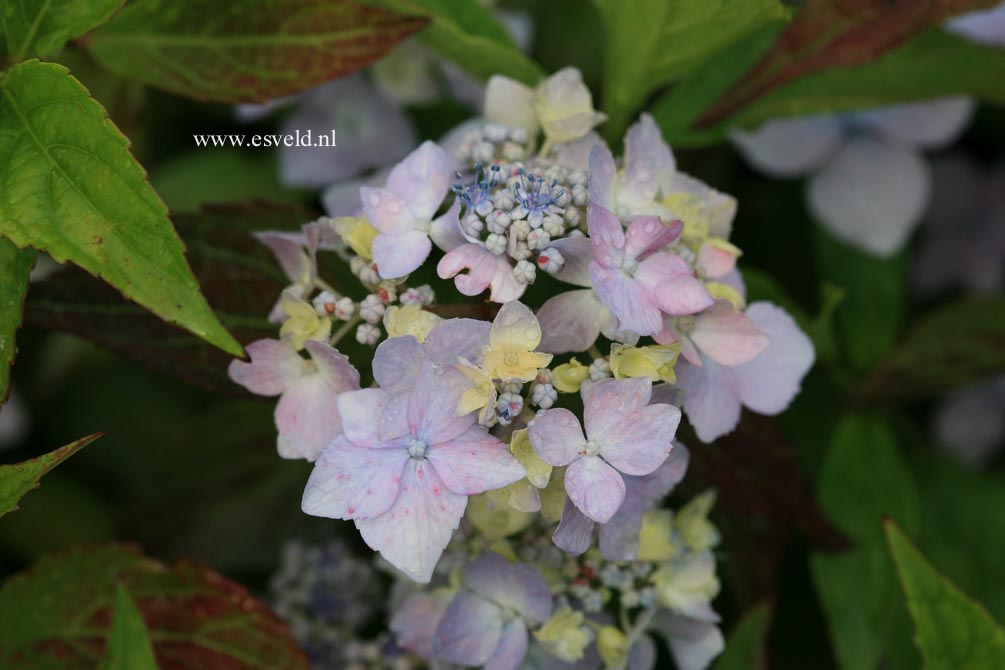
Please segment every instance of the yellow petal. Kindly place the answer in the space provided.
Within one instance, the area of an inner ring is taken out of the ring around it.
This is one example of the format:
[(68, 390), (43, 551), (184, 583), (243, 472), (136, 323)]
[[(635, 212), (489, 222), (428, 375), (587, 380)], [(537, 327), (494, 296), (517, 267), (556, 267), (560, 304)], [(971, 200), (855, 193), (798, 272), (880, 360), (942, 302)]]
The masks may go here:
[(582, 364), (574, 358), (567, 363), (557, 366), (553, 371), (553, 386), (559, 391), (565, 393), (574, 393), (578, 392), (583, 383), (590, 377), (589, 367)]
[(420, 343), (424, 342), (429, 333), (442, 319), (437, 315), (422, 309), (420, 305), (413, 303), (402, 307), (391, 306), (386, 309), (383, 319), (383, 323), (388, 333), (388, 337), (395, 337), (405, 335), (413, 335)]
[(745, 305), (745, 301), (742, 295), (732, 286), (728, 284), (720, 282), (705, 282), (705, 288), (713, 299), (717, 300), (721, 299), (726, 300), (737, 310), (742, 310)]
[(537, 488), (542, 489), (546, 487), (550, 479), (553, 467), (538, 456), (529, 439), (527, 429), (514, 431), (511, 440), (510, 447), (511, 451), (516, 458), (527, 470), (527, 479)]
[(334, 220), (333, 225), (335, 230), (355, 253), (367, 260), (372, 260), (372, 243), (378, 233), (377, 229), (371, 225), (365, 217), (340, 217)]

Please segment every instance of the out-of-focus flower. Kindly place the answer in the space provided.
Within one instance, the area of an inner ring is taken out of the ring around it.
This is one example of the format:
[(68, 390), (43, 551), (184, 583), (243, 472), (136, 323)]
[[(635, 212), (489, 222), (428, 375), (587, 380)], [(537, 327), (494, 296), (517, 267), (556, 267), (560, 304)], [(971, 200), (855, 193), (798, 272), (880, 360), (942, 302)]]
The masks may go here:
[(686, 360), (679, 361), (676, 368), (677, 385), (686, 392), (683, 408), (697, 435), (703, 442), (709, 442), (731, 431), (738, 423), (742, 406), (761, 414), (772, 415), (780, 413), (787, 407), (798, 392), (803, 378), (813, 365), (815, 353), (812, 343), (785, 311), (771, 303), (756, 302), (748, 306), (745, 314), (768, 337), (768, 346), (746, 363), (728, 366), (718, 364), (705, 353), (700, 353), (700, 365), (695, 365)]
[(573, 610), (569, 606), (565, 605), (556, 610), (552, 616), (538, 630), (534, 632), (534, 636), (549, 654), (566, 663), (574, 663), (583, 658), (585, 648), (593, 641), (594, 636), (590, 628), (585, 625), (585, 618), (582, 611)]
[(264, 339), (252, 343), (245, 348), (252, 362), (236, 360), (231, 362), (228, 372), (231, 379), (256, 394), (266, 396), (281, 396), (274, 412), (278, 434), (278, 452), (283, 458), (302, 458), (312, 461), (341, 431), (341, 424), (336, 406), (337, 399), (342, 393), (359, 388), (359, 374), (344, 355), (324, 342), (312, 340), (303, 343), (311, 359), (304, 359), (286, 343), (276, 340)]
[(6, 402), (0, 408), (0, 450), (15, 446), (27, 434), (30, 424), (30, 418), (22, 402), (20, 395), (12, 388)]
[(331, 331), (331, 318), (327, 316), (320, 316), (312, 304), (299, 297), (292, 291), (286, 289), (280, 299), (280, 307), (285, 315), (280, 331), (281, 340), (290, 345), (294, 350), (298, 351), (303, 348), (308, 341), (326, 341)]
[(715, 573), (715, 559), (710, 551), (688, 554), (664, 564), (653, 576), (661, 604), (673, 612), (693, 619), (712, 622), (716, 622), (720, 619), (711, 607), (710, 602), (718, 593), (720, 585)]
[(523, 478), (527, 473), (505, 445), (476, 422), (474, 414), (456, 416), (457, 402), (468, 384), (466, 377), (454, 368), (437, 366), (428, 361), (422, 361), (407, 402), (407, 411), (388, 415), (384, 411), (393, 396), (383, 389), (365, 389), (338, 396), (338, 409), (343, 433), (319, 456), (304, 493), (303, 510), (313, 515), (354, 521), (364, 540), (385, 559), (415, 581), (428, 582), (439, 557), (449, 541), (464, 512), (468, 496), (503, 487)]
[(978, 43), (988, 46), (1005, 46), (1005, 3), (999, 3), (997, 6), (983, 10), (963, 14), (955, 17), (944, 24), (944, 28), (949, 31), (958, 34)]
[(705, 670), (711, 663), (725, 649), (725, 640), (720, 630), (715, 622), (693, 619), (666, 611), (662, 611), (657, 614), (652, 623), (652, 627), (666, 640), (677, 668), (681, 670)]
[(999, 290), (1005, 283), (1005, 165), (981, 174), (973, 164), (961, 157), (950, 157), (933, 162), (934, 187), (932, 203), (922, 226), (913, 274), (914, 286), (921, 295), (928, 297), (951, 288), (959, 288), (971, 293), (988, 293)]
[(971, 467), (985, 466), (1001, 449), (1005, 440), (1005, 415), (1001, 412), (1005, 404), (1005, 377), (1000, 376), (984, 382), (956, 390), (940, 402), (935, 414), (935, 426), (939, 444), (962, 462)]
[(528, 564), (513, 564), (494, 552), (484, 554), (465, 568), (463, 578), (464, 589), (457, 594), (440, 621), (433, 639), (433, 651), (436, 657), (449, 662), (470, 666), (484, 666), (491, 670), (517, 670), (528, 651), (528, 624), (540, 624), (552, 615), (552, 601), (547, 585), (539, 570)]
[(881, 256), (890, 256), (901, 248), (922, 217), (929, 200), (931, 177), (921, 151), (945, 147), (962, 133), (973, 112), (974, 104), (970, 99), (957, 97), (837, 115), (813, 116), (770, 121), (754, 131), (735, 131), (730, 137), (749, 163), (769, 175), (780, 177), (810, 176), (806, 191), (807, 202), (814, 215), (837, 237), (867, 252)]
[(661, 404), (649, 405), (652, 383), (648, 378), (623, 380), (609, 380), (598, 383), (584, 395), (586, 437), (575, 414), (564, 408), (539, 411), (528, 427), (531, 442), (542, 459), (554, 466), (568, 466), (565, 475), (565, 487), (570, 500), (586, 516), (599, 523), (608, 523), (625, 501), (626, 487), (621, 473), (637, 476), (647, 475), (656, 470), (669, 456), (681, 413), (676, 407)]

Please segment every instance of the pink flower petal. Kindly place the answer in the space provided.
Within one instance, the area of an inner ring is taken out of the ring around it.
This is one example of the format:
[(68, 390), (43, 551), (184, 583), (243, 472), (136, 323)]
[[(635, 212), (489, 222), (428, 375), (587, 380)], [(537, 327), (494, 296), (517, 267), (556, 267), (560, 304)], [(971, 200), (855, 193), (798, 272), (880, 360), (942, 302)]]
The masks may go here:
[(586, 552), (592, 544), (595, 522), (580, 511), (570, 499), (566, 498), (560, 522), (552, 537), (554, 544), (567, 553), (575, 555), (580, 555)]
[[(475, 243), (469, 243), (451, 250), (438, 262), (437, 273), (440, 278), (447, 279), (456, 277), (455, 284), (461, 293), (468, 296), (478, 295), (488, 288), (495, 275), (496, 268), (494, 262), (485, 255), (493, 256), (479, 244)], [(464, 270), (470, 270), (465, 274), (459, 274)]]
[(799, 390), (802, 380), (814, 363), (815, 355), (813, 344), (791, 317), (781, 308), (766, 302), (755, 302), (748, 307), (747, 314), (768, 336), (770, 343), (766, 349), (750, 362), (732, 369), (735, 375), (737, 389), (744, 405), (756, 412), (769, 415), (777, 414), (786, 409)]
[(343, 394), (332, 389), (318, 373), (305, 375), (292, 384), (281, 396), (275, 410), (275, 420), (278, 431), (278, 452), (284, 458), (302, 458), (313, 461), (324, 447), (328, 446), (341, 432), (341, 424), (336, 400)]
[(394, 235), (378, 234), (374, 240), (372, 246), (373, 258), (380, 276), (386, 279), (393, 279), (403, 277), (419, 268), (429, 255), (432, 248), (432, 243), (426, 234), (418, 231), (409, 231)]
[(401, 442), (385, 440), (379, 433), (379, 418), (385, 413), (386, 408), (397, 399), (381, 389), (368, 388), (344, 393), (338, 396), (337, 405), (342, 431), (347, 439), (357, 446), (372, 448), (380, 448), (401, 446)]
[(454, 595), (450, 590), (438, 589), (430, 591), (421, 591), (411, 594), (394, 614), (390, 622), (390, 630), (394, 633), (397, 643), (402, 647), (425, 659), (433, 659), (432, 645), (434, 634)]
[(601, 324), (610, 313), (599, 300), (592, 289), (565, 292), (551, 298), (538, 310), (537, 317), (542, 329), (542, 339), (539, 349), (545, 352), (556, 354), (585, 351), (595, 344), (601, 330)]
[(398, 497), (403, 470), (409, 458), (406, 449), (372, 449), (354, 445), (344, 437), (340, 437), (321, 453), (307, 483), (302, 500), (302, 508), (305, 513), (317, 516), (336, 519), (359, 519), (374, 518), (386, 512)]
[(305, 249), (305, 241), (302, 234), (282, 231), (258, 231), (251, 233), (255, 238), (272, 251), (287, 277), (293, 282), (298, 282), (311, 274), (311, 264), (310, 259)]
[(565, 476), (565, 488), (569, 497), (579, 510), (592, 520), (602, 524), (608, 522), (622, 505), (626, 492), (624, 480), (618, 472), (600, 458), (595, 456), (585, 456), (575, 460), (568, 466)]
[(535, 417), (528, 425), (528, 436), (534, 449), (543, 460), (554, 466), (566, 466), (578, 457), (586, 442), (578, 420), (572, 412), (564, 408), (540, 410)]
[(674, 221), (665, 225), (658, 216), (638, 216), (631, 221), (626, 232), (626, 242), (624, 248), (624, 254), (628, 257), (638, 259), (671, 243), (679, 237), (683, 229), (682, 221)]
[(228, 374), (232, 380), (258, 395), (269, 396), (280, 395), (293, 383), (307, 372), (308, 362), (304, 359), (288, 345), (280, 340), (262, 339), (249, 344), (245, 350), (251, 359), (251, 363), (239, 360), (232, 361), (228, 368)]
[(475, 361), (481, 350), (488, 342), (491, 325), (485, 321), (463, 318), (456, 318), (443, 321), (433, 328), (428, 335), (424, 344), (426, 353), (434, 363), (442, 365), (454, 365), (460, 357), (469, 361)]
[(642, 408), (639, 412), (622, 417), (621, 423), (607, 432), (603, 439), (601, 454), (605, 461), (621, 472), (634, 476), (648, 475), (657, 469), (667, 458), (673, 445), (673, 440), (681, 418), (681, 411), (672, 405), (656, 404)]
[(642, 336), (657, 334), (662, 328), (662, 317), (658, 307), (650, 299), (648, 292), (633, 278), (620, 269), (606, 269), (595, 262), (590, 264), (590, 271), (594, 286), (594, 290), (600, 300), (617, 318), (619, 328), (637, 333)]
[(591, 201), (587, 214), (589, 236), (592, 243), (595, 261), (591, 265), (595, 263), (604, 268), (611, 269), (619, 268), (624, 255), (623, 251), (626, 241), (624, 229), (620, 221), (613, 212)]
[(468, 242), (460, 227), (459, 222), (460, 201), (455, 199), (448, 211), (432, 221), (430, 228), (429, 235), (438, 248), (444, 251), (450, 251)]
[(526, 284), (518, 282), (513, 272), (513, 268), (508, 260), (501, 256), (495, 256), (495, 271), (490, 282), (490, 301), (503, 304), (519, 299), (526, 289)]
[(304, 345), (315, 365), (316, 371), (329, 386), (337, 392), (359, 389), (359, 373), (346, 356), (325, 342), (313, 340), (307, 340)]
[(426, 360), (421, 366), (414, 386), (408, 398), (408, 423), (414, 435), (430, 447), (454, 440), (467, 431), (477, 421), (474, 413), (462, 416), (457, 415), (456, 411), (460, 395), (470, 387), (471, 383), (468, 377), (455, 368), (435, 366)]
[(648, 295), (663, 312), (673, 315), (684, 315), (695, 314), (711, 306), (714, 302), (701, 281), (696, 278), (683, 260), (675, 254), (668, 252), (656, 252), (640, 263), (635, 275), (636, 281), (645, 288)]
[(452, 164), (449, 158), (441, 148), (433, 142), (427, 140), (393, 168), (387, 181), (386, 187), (405, 202), (416, 218), (422, 220), (430, 220), (442, 202), (450, 185), (452, 174)]
[(370, 224), (377, 228), (379, 232), (389, 235), (400, 234), (412, 230), (414, 219), (405, 202), (394, 193), (385, 188), (369, 187), (360, 187), (360, 197), (362, 201), (364, 212)]
[(626, 417), (641, 411), (651, 401), (652, 381), (648, 376), (623, 380), (605, 379), (595, 384), (584, 395), (584, 421), (588, 437), (593, 440), (606, 441), (609, 434), (613, 434), (620, 430), (619, 424), (623, 423)]
[(420, 366), (425, 357), (425, 351), (422, 345), (413, 336), (407, 335), (387, 339), (378, 346), (374, 354), (372, 365), (373, 377), (382, 390), (391, 395), (396, 395), (409, 390), (413, 387)]
[(539, 570), (528, 563), (512, 563), (495, 552), (487, 552), (465, 567), (463, 578), (465, 585), (483, 597), (497, 604), (520, 614), (522, 618), (533, 623), (541, 623), (550, 617), (552, 612), (552, 600), (547, 583)]
[(737, 256), (725, 249), (710, 242), (706, 242), (700, 248), (698, 254), (697, 264), (703, 274), (707, 278), (716, 278), (724, 276), (733, 270), (736, 266)]
[(529, 644), (528, 632), (525, 623), (519, 619), (512, 619), (505, 627), (499, 643), (492, 657), (484, 666), (484, 670), (518, 670), (527, 654)]
[(739, 421), (741, 410), (740, 396), (730, 368), (720, 366), (704, 356), (700, 368), (681, 360), (676, 367), (677, 385), (685, 391), (683, 409), (701, 441), (708, 443), (733, 430)]
[(455, 493), (466, 495), (472, 495), (505, 487), (524, 478), (527, 474), (525, 469), (505, 445), (482, 426), (474, 425), (465, 433), (450, 441), (437, 444), (428, 450), (428, 458), (447, 487)]
[(601, 142), (592, 147), (589, 157), (590, 182), (589, 184), (591, 204), (611, 211), (615, 208), (614, 195), (614, 189), (617, 178), (617, 168), (612, 153), (605, 143)]
[(588, 270), (589, 264), (593, 259), (593, 245), (590, 239), (584, 236), (563, 237), (553, 241), (546, 247), (556, 249), (561, 253), (565, 263), (562, 269), (554, 275), (560, 281), (588, 288), (592, 285)]
[(397, 499), (390, 509), (382, 515), (373, 519), (356, 519), (355, 523), (367, 545), (379, 552), (386, 560), (415, 581), (426, 584), (430, 581), (436, 564), (458, 525), (466, 507), (467, 497), (455, 494), (445, 487), (429, 462), (410, 460), (406, 463), (401, 483), (401, 489)]
[(676, 164), (671, 149), (666, 143), (659, 128), (650, 114), (644, 112), (637, 122), (629, 128), (625, 136), (625, 168), (622, 187), (618, 196), (632, 208), (642, 207), (654, 200), (667, 178), (675, 172)]
[(712, 360), (722, 365), (733, 366), (751, 361), (769, 345), (768, 337), (754, 322), (749, 316), (736, 310), (726, 301), (719, 300), (713, 307), (698, 315), (690, 337), (698, 348)]

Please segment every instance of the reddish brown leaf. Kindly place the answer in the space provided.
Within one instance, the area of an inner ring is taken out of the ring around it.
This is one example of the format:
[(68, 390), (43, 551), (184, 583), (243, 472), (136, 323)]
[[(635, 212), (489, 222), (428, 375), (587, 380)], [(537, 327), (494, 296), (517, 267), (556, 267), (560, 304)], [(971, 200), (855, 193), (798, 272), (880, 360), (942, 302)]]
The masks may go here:
[[(43, 282), (34, 285), (24, 310), (27, 324), (75, 334), (101, 347), (126, 356), (150, 368), (215, 391), (240, 394), (243, 390), (228, 379), (225, 371), (231, 357), (155, 317), (142, 308), (124, 300), (113, 288), (70, 266)], [(288, 282), (271, 253), (249, 234), (255, 230), (268, 229), (295, 230), (316, 216), (308, 210), (263, 202), (249, 204), (205, 207), (199, 214), (183, 214), (175, 217), (176, 226), (188, 249), (187, 257), (205, 295), (219, 318), (243, 345), (261, 337), (276, 337), (277, 328), (266, 320), (267, 314)]]
[(429, 18), (409, 16), (350, 0), (231, 0), (223, 4), (217, 0), (138, 0), (130, 4), (86, 42), (93, 55), (106, 69), (173, 93), (201, 100), (224, 102), (262, 102), (298, 92), (337, 77), (347, 75), (387, 54), (392, 48), (428, 23)]
[(718, 492), (716, 521), (721, 527), (727, 552), (732, 557), (724, 569), (734, 572), (732, 582), (741, 601), (749, 603), (773, 594), (776, 566), (794, 533), (798, 531), (815, 547), (822, 550), (835, 551), (849, 547), (848, 541), (824, 514), (813, 497), (794, 456), (792, 447), (773, 419), (745, 412), (736, 431), (711, 444), (702, 445), (692, 440), (690, 471), (684, 482), (683, 493), (691, 494), (713, 486)]
[(875, 60), (884, 52), (902, 43), (924, 29), (940, 23), (957, 14), (992, 6), (998, 0), (808, 0), (769, 50), (695, 122), (695, 127), (701, 129), (715, 125), (768, 92), (807, 74), (838, 67), (856, 66)]
[(32, 569), (8, 579), (0, 590), (0, 667), (27, 670), (58, 667), (62, 670), (92, 670), (105, 655), (106, 640), (118, 583), (126, 585), (144, 619), (161, 670), (306, 670), (309, 662), (282, 621), (244, 588), (200, 564), (184, 560), (168, 566), (147, 558), (130, 546), (112, 545), (75, 550), (41, 559)]

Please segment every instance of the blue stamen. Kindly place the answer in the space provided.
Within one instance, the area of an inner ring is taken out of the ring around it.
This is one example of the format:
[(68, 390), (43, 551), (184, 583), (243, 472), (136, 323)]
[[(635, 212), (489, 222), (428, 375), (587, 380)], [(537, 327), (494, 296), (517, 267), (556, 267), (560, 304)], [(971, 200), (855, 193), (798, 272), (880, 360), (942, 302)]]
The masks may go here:
[(559, 181), (553, 179), (549, 184), (544, 177), (528, 174), (523, 168), (518, 173), (521, 180), (513, 185), (513, 194), (518, 203), (530, 214), (547, 214), (550, 209), (564, 193), (563, 189), (555, 189)]
[[(475, 177), (472, 182), (466, 184), (461, 181), (452, 187), (457, 198), (469, 208), (474, 208), (488, 199), (500, 182), (500, 169), (499, 165), (492, 165), (487, 172), (481, 163), (475, 163)], [(456, 176), (459, 181), (462, 177), (461, 173), (457, 171)]]

